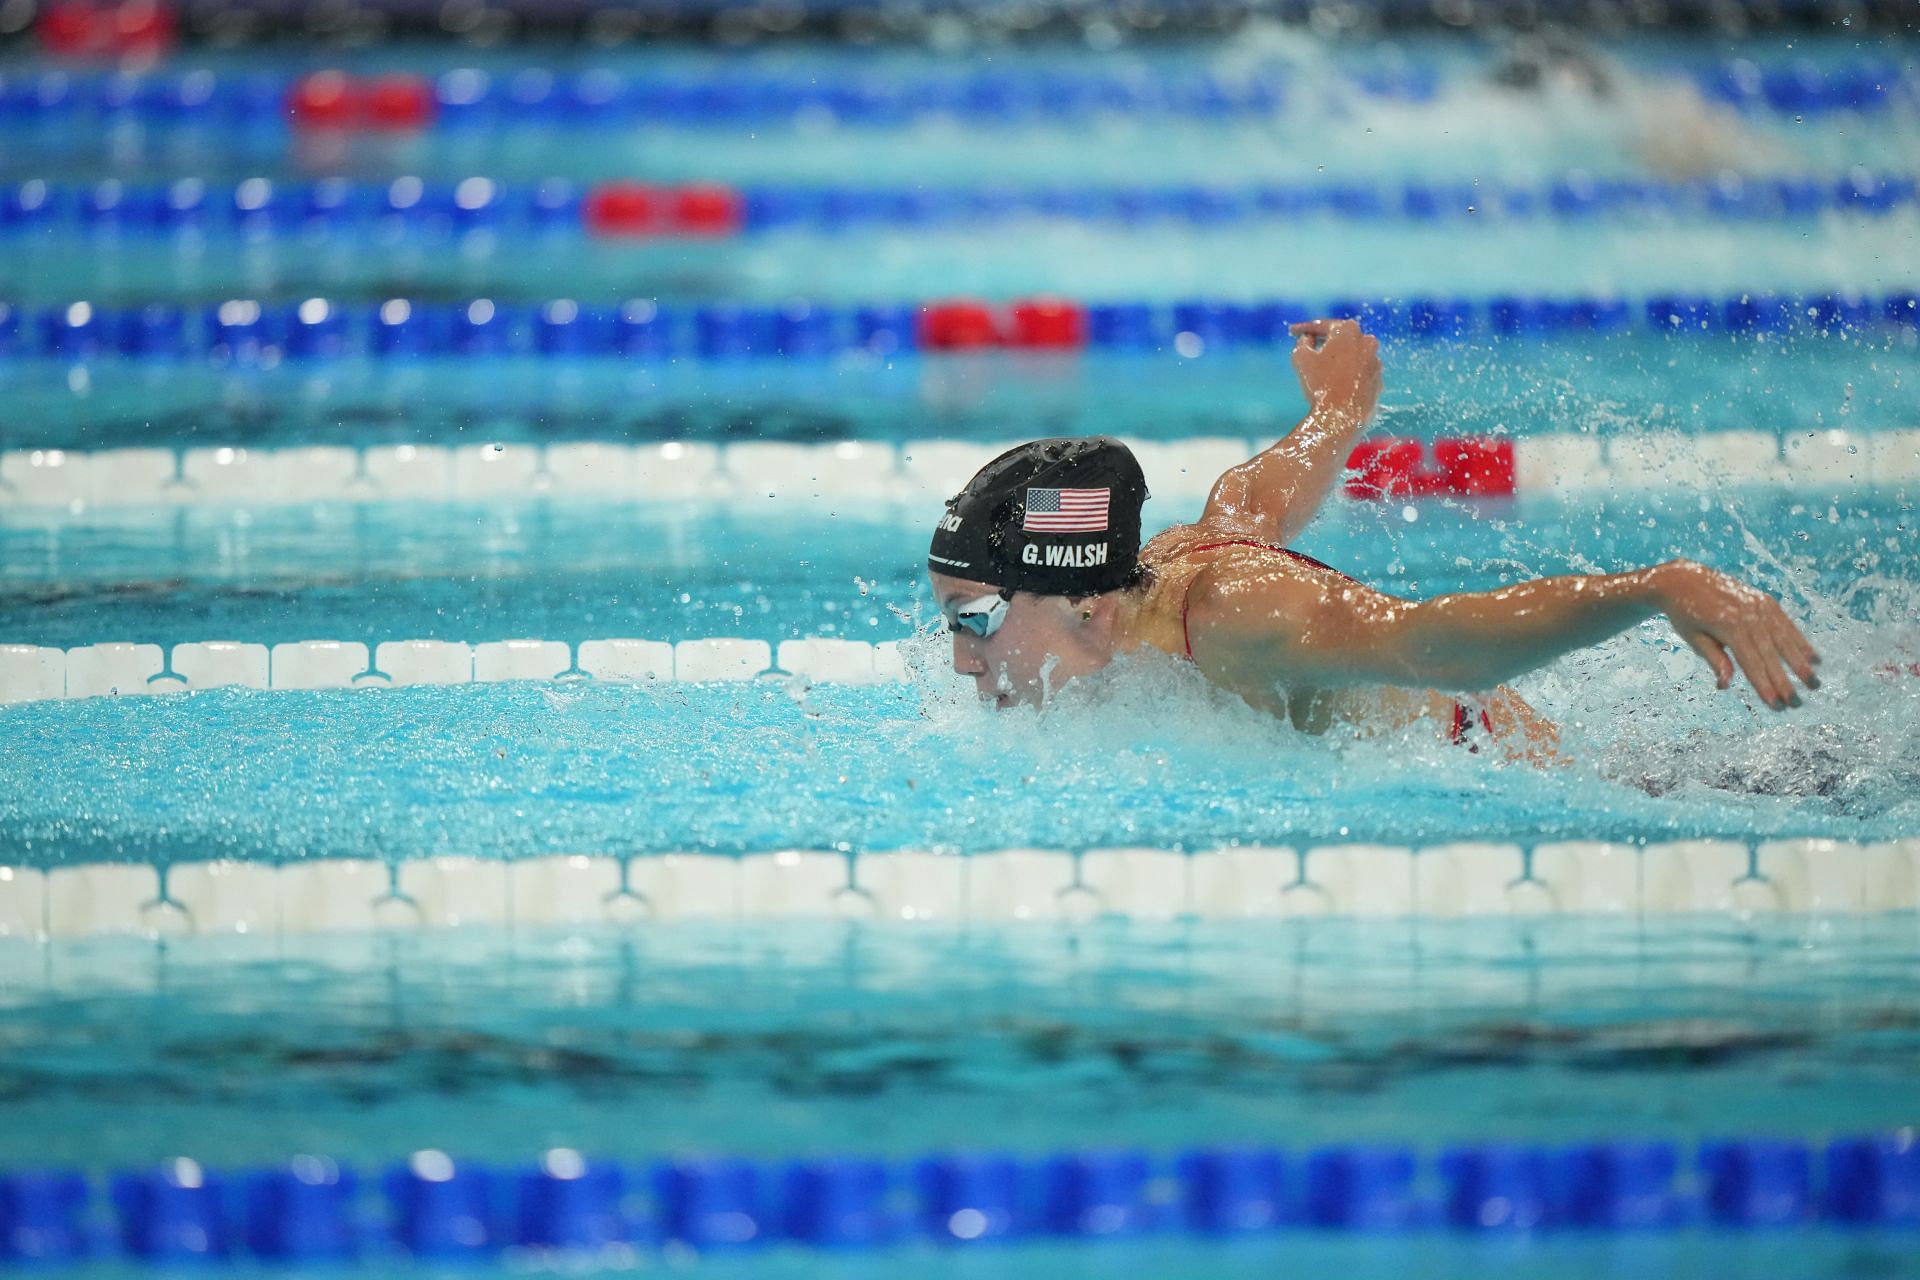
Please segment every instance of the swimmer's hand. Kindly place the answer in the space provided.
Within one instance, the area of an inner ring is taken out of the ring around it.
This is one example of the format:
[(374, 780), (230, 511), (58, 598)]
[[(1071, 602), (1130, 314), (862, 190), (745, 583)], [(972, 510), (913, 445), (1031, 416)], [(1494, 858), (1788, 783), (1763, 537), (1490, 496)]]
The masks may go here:
[(1776, 710), (1801, 704), (1788, 670), (1810, 690), (1820, 687), (1814, 669), (1821, 659), (1776, 599), (1730, 576), (1694, 562), (1679, 559), (1646, 570), (1650, 585), (1678, 635), (1714, 669), (1721, 690), (1731, 686), (1737, 664), (1765, 703)]
[(1363, 332), (1357, 320), (1313, 320), (1292, 325), (1289, 330), (1297, 340), (1291, 360), (1308, 400), (1316, 412), (1330, 414), (1352, 423), (1365, 422), (1376, 411), (1382, 388), (1382, 371), (1377, 339)]

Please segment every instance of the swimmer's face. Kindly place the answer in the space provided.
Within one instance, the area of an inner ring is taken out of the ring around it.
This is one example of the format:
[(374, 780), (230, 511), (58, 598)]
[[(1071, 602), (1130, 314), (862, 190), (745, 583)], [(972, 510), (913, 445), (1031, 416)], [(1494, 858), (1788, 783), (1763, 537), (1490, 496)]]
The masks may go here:
[[(1097, 596), (1083, 602), (1019, 592), (1008, 602), (1000, 624), (991, 636), (980, 637), (963, 628), (952, 628), (953, 662), (956, 673), (973, 679), (980, 697), (1002, 709), (1016, 705), (1038, 706), (1068, 681), (1104, 667), (1112, 657), (1110, 610), (1093, 604)], [(995, 586), (935, 573), (930, 576), (938, 605), (949, 617), (958, 606), (997, 594)], [(1091, 620), (1082, 615), (1090, 609), (1096, 614)]]

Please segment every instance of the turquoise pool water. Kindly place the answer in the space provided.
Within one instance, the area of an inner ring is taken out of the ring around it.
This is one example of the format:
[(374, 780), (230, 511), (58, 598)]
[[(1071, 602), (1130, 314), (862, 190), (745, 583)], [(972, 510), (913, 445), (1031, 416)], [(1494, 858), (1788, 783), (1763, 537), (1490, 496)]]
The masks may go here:
[(8, 949), (0, 1011), (0, 1090), (14, 1119), (0, 1143), (5, 1161), (139, 1162), (190, 1149), (206, 1163), (237, 1166), (308, 1148), (369, 1165), (419, 1147), (456, 1147), (469, 1157), (512, 1161), (554, 1144), (630, 1159), (667, 1151), (732, 1151), (757, 1155), (1140, 1144), (1159, 1150), (1244, 1139), (1300, 1148), (1346, 1139), (1436, 1145), (1491, 1136), (1543, 1142), (1640, 1133), (1686, 1141), (1723, 1132), (1822, 1133), (1900, 1124), (1911, 1116), (1906, 1078), (1920, 1033), (1911, 920), (1832, 919), (1815, 922), (1374, 923), (1317, 922), (1276, 936), (1270, 926), (1095, 924), (1069, 930), (991, 931), (820, 923), (756, 930), (685, 927), (626, 935), (465, 932), (355, 939), (76, 943), (31, 961)]
[[(1305, 737), (1196, 687), (1190, 673), (1159, 663), (1076, 688), (1048, 713), (994, 715), (953, 675), (935, 670), (916, 684), (851, 689), (770, 679), (747, 686), (496, 686), (261, 694), (236, 691), (21, 705), (0, 711), (11, 742), (1, 809), (14, 859), (38, 865), (119, 859), (482, 856), (806, 849), (1203, 848), (1240, 840), (1258, 844), (1730, 837), (1906, 838), (1920, 817), (1915, 681), (1869, 675), (1854, 654), (1831, 649), (1824, 697), (1789, 716), (1756, 710), (1740, 694), (1715, 694), (1694, 657), (1654, 635), (1626, 640), (1519, 687), (1564, 727), (1570, 764), (1554, 771), (1500, 763), (1447, 746), (1433, 725), (1361, 741)], [(935, 665), (944, 657), (930, 644), (914, 658)]]
[[(1909, 291), (1920, 274), (1914, 239), (1920, 211), (1911, 205), (1891, 213), (1745, 222), (1678, 216), (1575, 220), (1463, 218), (1436, 225), (1388, 219), (1354, 225), (1328, 217), (1243, 221), (1144, 255), (1137, 230), (1034, 219), (972, 227), (864, 228), (837, 234), (781, 228), (725, 245), (594, 241), (578, 235), (291, 234), (254, 243), (234, 237), (68, 236), (10, 258), (0, 270), (0, 288), (13, 300), (140, 302), (157, 297), (208, 305), (233, 297), (296, 299), (318, 295), (440, 299), (657, 298), (670, 302), (724, 297), (744, 302), (901, 301), (960, 293), (1002, 297), (1052, 293), (1096, 301), (1186, 297), (1402, 297), (1459, 289), (1464, 277), (1480, 292), (1645, 294), (1660, 290)], [(1188, 228), (1173, 222), (1164, 231), (1171, 238)], [(15, 234), (0, 244), (35, 243)]]
[[(11, 409), (0, 422), (0, 447), (19, 449), (598, 440), (1018, 440), (1036, 429), (1163, 440), (1203, 437), (1276, 438), (1292, 428), (1306, 408), (1290, 368), (1279, 351), (1226, 351), (1186, 360), (1174, 354), (925, 356), (894, 360), (689, 362), (420, 360), (283, 365), (270, 371), (113, 360), (73, 367), (35, 358), (0, 362)], [(1411, 436), (1750, 430), (1787, 433), (1830, 427), (1865, 433), (1920, 424), (1909, 392), (1920, 362), (1913, 335), (1882, 331), (1834, 337), (1625, 334), (1601, 337), (1389, 344), (1380, 431)]]
[[(619, 637), (677, 641), (726, 635), (777, 641), (825, 635), (877, 642), (901, 639), (934, 623), (919, 548), (931, 530), (932, 511), (855, 501), (833, 514), (749, 499), (721, 508), (634, 505), (570, 499), (434, 507), (322, 505), (287, 508), (94, 511), (81, 516), (33, 513), (0, 519), (0, 631), (9, 642), (69, 647), (111, 639), (145, 642), (449, 639), (473, 642), (530, 637), (575, 641)], [(1751, 576), (1810, 610), (1817, 635), (1854, 622), (1862, 652), (1893, 662), (1910, 649), (1915, 565), (1910, 507), (1895, 495), (1866, 492), (1825, 497), (1729, 489), (1702, 496), (1654, 493), (1589, 500), (1547, 498), (1408, 504), (1333, 500), (1297, 545), (1387, 590), (1412, 597), (1497, 587), (1522, 576), (1625, 568), (1683, 555)], [(1151, 500), (1148, 528), (1198, 515), (1198, 498)]]

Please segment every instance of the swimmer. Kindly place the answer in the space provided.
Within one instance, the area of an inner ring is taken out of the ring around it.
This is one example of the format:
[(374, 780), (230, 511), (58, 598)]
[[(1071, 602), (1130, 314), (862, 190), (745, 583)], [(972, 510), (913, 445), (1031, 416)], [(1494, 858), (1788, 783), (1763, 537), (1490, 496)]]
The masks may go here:
[(1490, 82), (1503, 90), (1577, 105), (1597, 120), (1616, 120), (1624, 126), (1637, 157), (1654, 172), (1671, 179), (1703, 179), (1726, 173), (1749, 173), (1786, 165), (1793, 159), (1775, 143), (1752, 129), (1730, 107), (1710, 102), (1693, 83), (1683, 78), (1639, 75), (1573, 34), (1549, 28), (1512, 37), (1487, 75)]
[(1170, 527), (1140, 546), (1144, 475), (1130, 451), (1112, 438), (1046, 439), (1020, 446), (991, 461), (949, 502), (932, 538), (928, 564), (935, 596), (953, 636), (953, 667), (999, 708), (1042, 704), (1070, 680), (1095, 673), (1121, 655), (1157, 651), (1194, 665), (1209, 681), (1309, 733), (1323, 733), (1336, 724), (1388, 729), (1429, 720), (1446, 740), (1472, 746), (1480, 735), (1501, 742), (1508, 756), (1552, 759), (1555, 728), (1502, 683), (1661, 613), (1728, 688), (1738, 667), (1772, 709), (1800, 705), (1792, 677), (1817, 689), (1815, 652), (1775, 599), (1725, 574), (1683, 559), (1620, 574), (1560, 576), (1415, 602), (1385, 594), (1287, 547), (1340, 476), (1351, 445), (1376, 410), (1382, 384), (1377, 343), (1353, 321), (1296, 324), (1293, 362), (1311, 409), (1279, 443), (1219, 476), (1198, 522)]
[(1514, 34), (1499, 54), (1487, 76), (1492, 83), (1515, 91), (1541, 93), (1556, 89), (1582, 93), (1602, 102), (1614, 99), (1622, 74), (1594, 49), (1572, 35), (1552, 28)]

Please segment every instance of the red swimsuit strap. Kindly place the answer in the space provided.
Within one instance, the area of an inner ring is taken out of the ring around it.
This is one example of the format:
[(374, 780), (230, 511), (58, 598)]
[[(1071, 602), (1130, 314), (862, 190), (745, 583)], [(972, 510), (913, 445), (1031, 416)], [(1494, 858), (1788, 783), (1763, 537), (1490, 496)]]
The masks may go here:
[[(1464, 704), (1457, 701), (1454, 704), (1454, 711), (1450, 739), (1452, 745), (1464, 745), (1471, 752), (1478, 752), (1478, 746), (1467, 739), (1466, 732), (1469, 722), (1469, 712)], [(1488, 712), (1484, 709), (1479, 712), (1477, 719), (1479, 727), (1489, 734), (1493, 734), (1493, 726)]]

